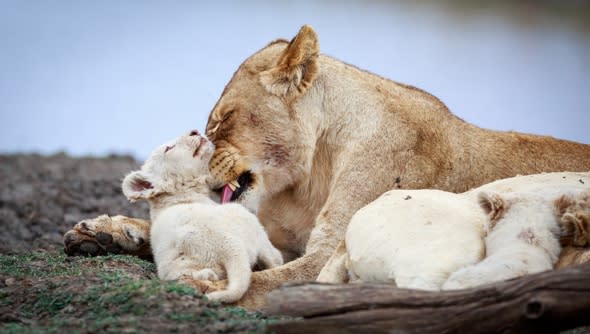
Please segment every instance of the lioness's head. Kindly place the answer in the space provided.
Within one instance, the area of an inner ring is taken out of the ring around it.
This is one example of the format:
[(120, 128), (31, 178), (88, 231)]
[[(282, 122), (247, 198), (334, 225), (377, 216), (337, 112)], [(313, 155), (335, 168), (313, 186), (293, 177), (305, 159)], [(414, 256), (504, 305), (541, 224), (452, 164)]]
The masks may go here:
[(299, 119), (306, 116), (297, 114), (292, 106), (300, 101), (309, 92), (317, 72), (319, 47), (316, 34), (310, 26), (303, 26), (297, 35), (289, 42), (281, 40), (272, 43), (246, 60), (235, 73), (210, 115), (205, 133), (215, 144), (216, 150), (210, 164), (210, 172), (220, 182), (226, 185), (224, 189), (224, 200), (238, 200), (252, 211), (256, 212), (263, 199), (287, 188), (301, 178), (306, 162), (305, 154), (307, 148), (301, 139), (306, 134), (299, 126)]
[(175, 194), (186, 189), (209, 195), (209, 178), (208, 165), (214, 151), (214, 146), (208, 139), (202, 136), (195, 130), (171, 142), (160, 146), (153, 151), (143, 165), (140, 170), (132, 172), (125, 177), (122, 186), (123, 192), (129, 200), (133, 201), (141, 199), (151, 200), (162, 194)]

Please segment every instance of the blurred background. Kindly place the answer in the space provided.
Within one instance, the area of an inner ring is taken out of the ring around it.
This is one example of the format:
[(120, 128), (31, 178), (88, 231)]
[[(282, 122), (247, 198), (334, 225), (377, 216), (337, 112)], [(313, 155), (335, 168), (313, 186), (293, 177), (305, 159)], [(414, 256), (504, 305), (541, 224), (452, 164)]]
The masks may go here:
[(481, 127), (550, 135), (590, 144), (590, 1), (217, 1), (213, 2), (128, 0), (77, 1), (20, 1), (0, 0), (0, 153), (29, 152), (49, 154), (61, 151), (77, 156), (87, 155), (130, 154), (141, 160), (146, 158), (152, 148), (192, 128), (203, 130), (209, 113), (234, 71), (244, 59), (276, 38), (292, 38), (302, 24), (311, 24), (319, 34), (322, 52), (388, 78), (419, 87), (439, 97), (458, 116)]

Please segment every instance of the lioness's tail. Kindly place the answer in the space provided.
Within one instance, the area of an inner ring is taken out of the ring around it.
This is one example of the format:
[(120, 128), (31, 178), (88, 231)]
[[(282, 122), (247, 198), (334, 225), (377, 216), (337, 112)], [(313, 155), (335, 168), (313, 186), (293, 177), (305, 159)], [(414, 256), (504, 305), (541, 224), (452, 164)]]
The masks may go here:
[(233, 254), (227, 257), (227, 261), (223, 264), (227, 273), (228, 284), (226, 290), (216, 291), (207, 294), (206, 296), (211, 300), (216, 300), (225, 303), (230, 303), (237, 302), (245, 293), (250, 285), (251, 273), (251, 268), (246, 252), (239, 254)]

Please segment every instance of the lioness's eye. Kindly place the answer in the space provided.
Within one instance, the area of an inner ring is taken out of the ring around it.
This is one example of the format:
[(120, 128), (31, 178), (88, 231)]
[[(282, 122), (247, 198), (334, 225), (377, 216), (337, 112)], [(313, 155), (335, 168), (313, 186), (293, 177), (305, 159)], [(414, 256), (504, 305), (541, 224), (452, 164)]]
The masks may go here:
[(231, 110), (227, 112), (226, 112), (223, 117), (221, 122), (226, 121), (233, 115), (234, 111), (235, 110)]
[(207, 137), (211, 138), (220, 126), (221, 122), (215, 122), (213, 127), (209, 129), (207, 129), (206, 134)]
[(164, 153), (166, 153), (173, 148), (174, 148), (175, 145), (171, 145), (173, 146), (166, 146), (165, 149)]

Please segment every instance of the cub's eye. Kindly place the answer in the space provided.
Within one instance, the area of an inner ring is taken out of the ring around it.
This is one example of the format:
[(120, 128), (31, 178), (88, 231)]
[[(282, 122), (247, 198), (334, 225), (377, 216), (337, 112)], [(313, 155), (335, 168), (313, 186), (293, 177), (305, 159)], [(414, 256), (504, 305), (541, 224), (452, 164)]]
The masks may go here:
[(175, 145), (171, 145), (173, 146), (166, 146), (165, 149), (164, 153), (166, 153), (175, 147)]

